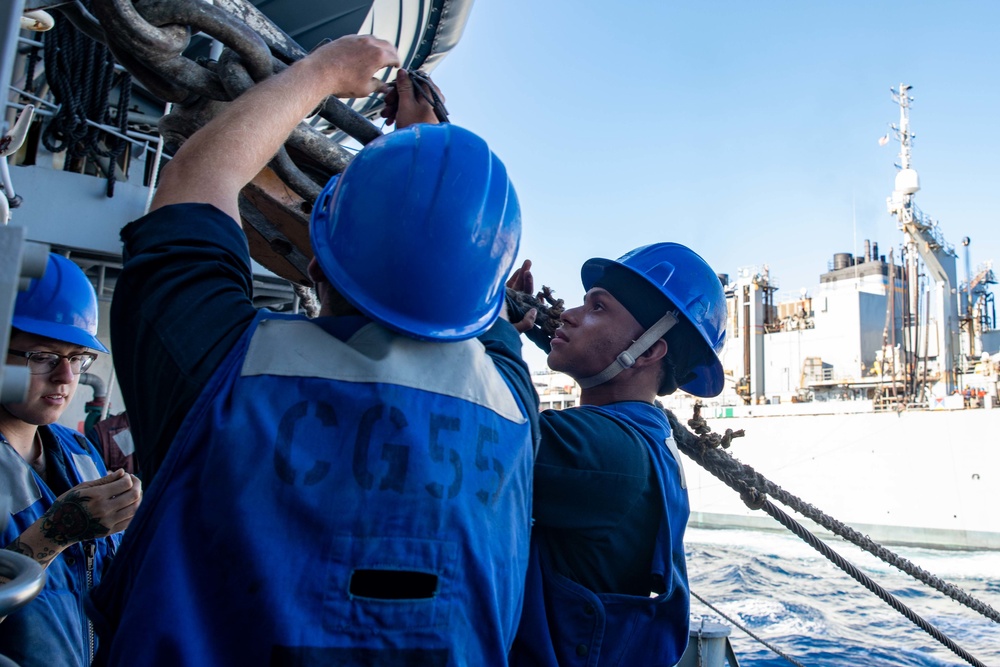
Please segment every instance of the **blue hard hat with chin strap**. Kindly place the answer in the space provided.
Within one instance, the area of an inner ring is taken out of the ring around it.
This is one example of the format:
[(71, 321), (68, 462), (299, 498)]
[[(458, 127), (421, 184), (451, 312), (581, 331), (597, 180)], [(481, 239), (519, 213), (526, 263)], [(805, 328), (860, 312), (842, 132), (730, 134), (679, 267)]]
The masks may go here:
[(98, 323), (98, 304), (95, 290), (82, 270), (72, 261), (60, 255), (50, 253), (44, 276), (30, 281), (28, 289), (18, 294), (11, 323), (15, 329), (63, 342), (90, 348), (107, 353), (108, 349), (97, 339)]
[(617, 261), (598, 258), (587, 260), (581, 271), (583, 286), (588, 290), (595, 286), (615, 285), (609, 290), (647, 331), (602, 373), (580, 381), (581, 386), (586, 387), (603, 383), (631, 364), (682, 318), (692, 325), (700, 337), (700, 346), (709, 362), (692, 368), (694, 377), (679, 387), (694, 396), (709, 397), (718, 395), (724, 387), (724, 373), (719, 355), (724, 347), (728, 314), (725, 295), (720, 279), (704, 259), (687, 247), (676, 243), (657, 243), (638, 248), (620, 257)]
[(327, 279), (345, 299), (373, 320), (409, 336), (429, 340), (460, 340), (475, 337), (492, 325), (501, 309), (505, 295), (505, 282), (519, 247), (521, 224), (519, 203), (503, 164), (479, 136), (453, 124), (418, 124), (375, 139), (358, 153), (341, 176), (332, 178), (315, 202), (309, 229), (315, 256)]

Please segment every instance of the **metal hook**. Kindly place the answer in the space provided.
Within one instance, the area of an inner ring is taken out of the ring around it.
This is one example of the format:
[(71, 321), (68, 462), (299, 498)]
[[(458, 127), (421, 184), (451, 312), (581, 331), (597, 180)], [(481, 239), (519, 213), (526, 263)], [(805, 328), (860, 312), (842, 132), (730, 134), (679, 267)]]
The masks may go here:
[(5, 157), (17, 151), (23, 143), (28, 131), (35, 109), (34, 105), (29, 104), (25, 106), (15, 122), (9, 133), (0, 138), (0, 157)]

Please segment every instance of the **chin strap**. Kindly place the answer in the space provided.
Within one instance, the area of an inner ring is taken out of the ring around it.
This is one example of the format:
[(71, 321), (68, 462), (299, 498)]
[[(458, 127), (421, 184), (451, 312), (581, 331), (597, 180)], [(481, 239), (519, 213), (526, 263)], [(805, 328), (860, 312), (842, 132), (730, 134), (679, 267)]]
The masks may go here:
[(578, 384), (584, 389), (592, 388), (608, 381), (624, 370), (633, 366), (636, 359), (646, 351), (678, 322), (677, 314), (673, 312), (668, 312), (640, 336), (628, 349), (623, 352), (606, 368), (596, 375), (578, 380)]

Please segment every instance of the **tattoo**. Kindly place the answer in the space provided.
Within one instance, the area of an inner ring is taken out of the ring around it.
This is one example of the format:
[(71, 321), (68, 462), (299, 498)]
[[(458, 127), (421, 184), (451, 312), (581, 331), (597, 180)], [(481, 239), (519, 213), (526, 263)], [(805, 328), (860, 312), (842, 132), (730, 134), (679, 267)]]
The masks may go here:
[(57, 554), (55, 550), (49, 547), (43, 547), (36, 553), (34, 549), (29, 545), (25, 543), (18, 537), (6, 547), (6, 549), (24, 555), (34, 560), (40, 564), (45, 565), (54, 558)]
[(35, 558), (34, 551), (29, 545), (22, 543), (20, 537), (18, 537), (6, 547), (6, 549), (26, 556), (33, 559)]
[(43, 516), (42, 532), (45, 537), (59, 545), (67, 545), (108, 534), (109, 529), (102, 525), (99, 520), (93, 517), (87, 507), (90, 498), (76, 491), (72, 491), (56, 501), (53, 505)]

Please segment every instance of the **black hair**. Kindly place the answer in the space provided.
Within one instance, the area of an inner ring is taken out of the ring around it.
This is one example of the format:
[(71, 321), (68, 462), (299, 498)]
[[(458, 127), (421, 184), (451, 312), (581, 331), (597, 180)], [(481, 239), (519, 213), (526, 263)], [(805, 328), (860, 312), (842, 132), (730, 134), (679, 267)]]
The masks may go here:
[(657, 395), (665, 395), (673, 393), (680, 387), (696, 378), (695, 369), (711, 363), (713, 357), (709, 354), (707, 344), (691, 322), (681, 315), (677, 324), (664, 335), (669, 349), (662, 361), (660, 382)]
[(319, 297), (322, 289), (321, 302), (321, 306), (326, 307), (332, 316), (362, 315), (361, 311), (343, 296), (338, 289), (334, 287), (330, 281), (324, 277), (324, 279), (315, 283), (314, 287)]

